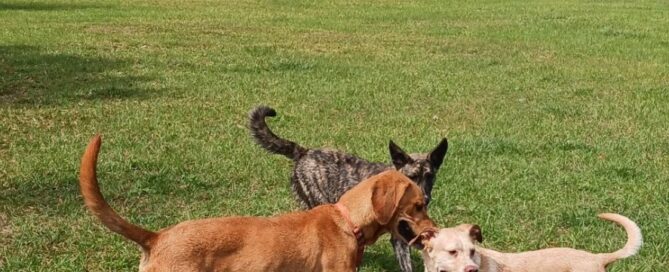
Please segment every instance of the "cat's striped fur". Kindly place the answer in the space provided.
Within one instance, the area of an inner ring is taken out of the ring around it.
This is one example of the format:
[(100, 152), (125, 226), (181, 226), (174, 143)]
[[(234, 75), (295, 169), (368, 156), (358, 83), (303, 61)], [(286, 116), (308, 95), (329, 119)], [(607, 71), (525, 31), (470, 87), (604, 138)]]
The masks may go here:
[[(432, 152), (425, 154), (408, 154), (390, 140), (389, 149), (393, 165), (368, 161), (339, 151), (327, 149), (311, 149), (303, 147), (293, 142), (279, 137), (270, 130), (265, 121), (266, 116), (276, 116), (276, 110), (265, 106), (259, 106), (249, 113), (250, 122), (249, 127), (256, 142), (270, 152), (283, 155), (293, 160), (294, 164), (291, 182), (292, 188), (301, 203), (310, 208), (323, 204), (336, 202), (343, 193), (363, 180), (390, 168), (395, 168), (417, 183), (423, 190), (428, 205), (431, 198), (431, 193), (437, 171), (441, 165), (448, 148), (448, 143), (445, 137)], [(412, 271), (409, 252), (409, 246), (397, 239), (391, 239), (398, 261), (403, 272)]]

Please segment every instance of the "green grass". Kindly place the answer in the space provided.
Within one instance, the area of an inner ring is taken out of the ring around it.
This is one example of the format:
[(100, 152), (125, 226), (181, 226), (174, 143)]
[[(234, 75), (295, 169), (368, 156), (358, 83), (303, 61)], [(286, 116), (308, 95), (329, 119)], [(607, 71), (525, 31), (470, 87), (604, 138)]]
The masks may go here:
[[(112, 206), (133, 222), (154, 230), (188, 219), (230, 215), (272, 215), (298, 209), (289, 188), (290, 160), (267, 154), (250, 140), (246, 126), (246, 112), (259, 103), (276, 107), (280, 116), (269, 123), (277, 133), (306, 146), (338, 148), (376, 161), (388, 161), (387, 140), (393, 139), (409, 152), (428, 151), (445, 135), (452, 143), (433, 193), (432, 217), (443, 226), (474, 222), (482, 225), (487, 246), (506, 251), (527, 250), (550, 246), (568, 246), (599, 252), (615, 251), (625, 243), (624, 231), (595, 217), (599, 212), (617, 212), (628, 216), (640, 224), (646, 241), (638, 256), (615, 263), (610, 271), (660, 271), (669, 266), (669, 5), (664, 1), (429, 1), (398, 3), (394, 1), (147, 1), (57, 1), (3, 0), (0, 8), (0, 271), (136, 271), (140, 253), (134, 245), (105, 229), (83, 206), (76, 179), (80, 156), (89, 138), (98, 131), (104, 135), (99, 172), (102, 188)], [(398, 268), (385, 238), (367, 251), (363, 271), (394, 271)]]

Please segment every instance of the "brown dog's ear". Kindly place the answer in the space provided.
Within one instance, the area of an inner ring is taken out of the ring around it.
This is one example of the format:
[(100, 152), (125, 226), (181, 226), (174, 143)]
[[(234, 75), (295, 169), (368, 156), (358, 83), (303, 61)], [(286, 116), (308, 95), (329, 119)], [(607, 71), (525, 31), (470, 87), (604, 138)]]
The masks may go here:
[(382, 173), (377, 179), (372, 189), (372, 206), (378, 223), (382, 225), (387, 225), (394, 215), (397, 208), (410, 182), (400, 179), (404, 177), (400, 172), (392, 171), (394, 173)]
[(447, 152), (448, 148), (448, 143), (447, 138), (443, 138), (437, 147), (429, 153), (428, 158), (432, 166), (436, 169), (440, 168), (440, 167)]
[(410, 156), (391, 140), (389, 142), (389, 150), (391, 157), (392, 162), (395, 167), (397, 170), (401, 169), (405, 165), (413, 161), (413, 160)]

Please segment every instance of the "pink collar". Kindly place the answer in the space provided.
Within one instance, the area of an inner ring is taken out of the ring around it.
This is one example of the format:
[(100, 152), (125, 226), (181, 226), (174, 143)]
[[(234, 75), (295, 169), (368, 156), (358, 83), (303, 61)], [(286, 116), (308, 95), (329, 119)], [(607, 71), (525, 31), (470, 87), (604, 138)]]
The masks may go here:
[(334, 204), (335, 209), (339, 211), (343, 217), (349, 227), (352, 231), (353, 234), (356, 238), (358, 247), (357, 248), (357, 254), (355, 264), (356, 262), (356, 267), (359, 267), (362, 261), (365, 247), (365, 238), (360, 228), (353, 223), (350, 218), (349, 210), (343, 205), (339, 203)]

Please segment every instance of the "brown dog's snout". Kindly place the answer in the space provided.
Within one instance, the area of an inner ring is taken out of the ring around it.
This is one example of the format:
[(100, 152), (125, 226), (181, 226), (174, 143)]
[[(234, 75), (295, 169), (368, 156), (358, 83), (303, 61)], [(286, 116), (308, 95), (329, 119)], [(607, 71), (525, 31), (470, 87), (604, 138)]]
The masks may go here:
[(437, 225), (426, 215), (426, 216), (421, 219), (422, 220), (415, 221), (415, 227), (419, 234), (423, 232), (431, 230), (433, 231), (438, 229)]
[(420, 221), (418, 225), (421, 230), (437, 229), (437, 227), (435, 223), (428, 217), (426, 217), (426, 218)]

